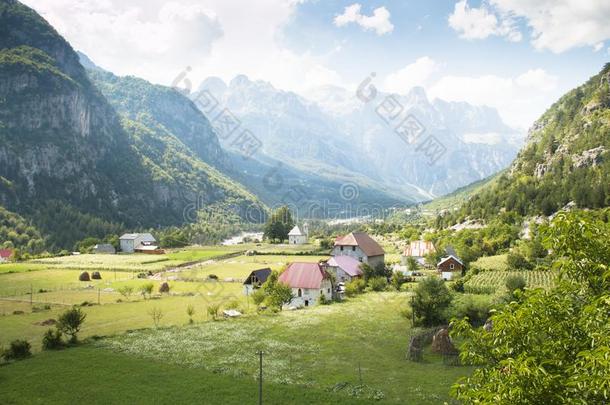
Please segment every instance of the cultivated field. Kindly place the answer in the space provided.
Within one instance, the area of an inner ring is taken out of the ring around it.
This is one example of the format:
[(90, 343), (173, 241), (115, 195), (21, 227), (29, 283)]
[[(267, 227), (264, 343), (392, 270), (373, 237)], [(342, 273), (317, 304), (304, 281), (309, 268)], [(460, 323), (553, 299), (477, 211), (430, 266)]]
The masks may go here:
[(522, 276), (527, 282), (526, 288), (548, 288), (552, 287), (556, 277), (555, 273), (548, 271), (484, 271), (474, 276), (465, 283), (465, 292), (482, 292), (491, 293), (505, 289), (505, 284), (508, 277), (513, 276)]

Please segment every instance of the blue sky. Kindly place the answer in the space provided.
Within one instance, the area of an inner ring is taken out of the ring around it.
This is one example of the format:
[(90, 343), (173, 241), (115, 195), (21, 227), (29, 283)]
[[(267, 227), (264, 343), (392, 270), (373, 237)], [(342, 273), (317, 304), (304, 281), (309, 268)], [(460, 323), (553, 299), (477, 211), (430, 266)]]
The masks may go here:
[(610, 2), (606, 0), (553, 0), (391, 1), (258, 0), (254, 1), (220, 0), (104, 0), (24, 0), (53, 24), (76, 49), (83, 51), (101, 66), (121, 75), (132, 74), (154, 82), (168, 85), (189, 66), (189, 80), (195, 84), (209, 76), (218, 76), (227, 81), (239, 73), (270, 82), (278, 88), (306, 95), (318, 86), (333, 85), (352, 89), (371, 72), (376, 72), (378, 85), (387, 91), (405, 93), (414, 85), (425, 87), (429, 97), (488, 105), (496, 108), (510, 125), (524, 129), (561, 95), (598, 72), (610, 58)]

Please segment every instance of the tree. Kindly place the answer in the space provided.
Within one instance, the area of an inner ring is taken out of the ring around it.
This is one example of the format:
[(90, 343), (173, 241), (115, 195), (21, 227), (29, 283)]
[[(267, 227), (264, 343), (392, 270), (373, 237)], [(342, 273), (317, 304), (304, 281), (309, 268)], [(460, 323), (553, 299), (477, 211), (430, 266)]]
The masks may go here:
[(266, 297), (264, 290), (261, 288), (257, 288), (259, 289), (254, 290), (250, 296), (257, 307), (261, 305), (265, 299)]
[(148, 313), (151, 317), (154, 323), (155, 327), (158, 327), (158, 325), (160, 321), (164, 315), (161, 309), (157, 307), (152, 307), (154, 308), (149, 309)]
[(420, 281), (415, 289), (415, 294), (412, 305), (412, 310), (422, 325), (427, 327), (439, 325), (446, 321), (446, 312), (452, 300), (452, 297), (443, 280), (436, 277), (428, 277)]
[(462, 403), (542, 403), (549, 404), (572, 403), (609, 403), (610, 368), (608, 361), (610, 357), (610, 325), (607, 320), (610, 307), (610, 238), (610, 224), (591, 218), (591, 214), (573, 212), (557, 214), (550, 225), (542, 229), (545, 247), (552, 249), (557, 258), (550, 269), (562, 275), (552, 290), (534, 289), (525, 291), (520, 299), (498, 309), (491, 317), (491, 328), (473, 328), (463, 321), (455, 322), (452, 333), (461, 337), (464, 342), (461, 347), (461, 358), (464, 363), (478, 366), (470, 377), (462, 379), (452, 387), (452, 394)]
[(80, 329), (86, 318), (86, 314), (81, 311), (81, 309), (77, 307), (72, 308), (67, 310), (61, 314), (58, 320), (57, 328), (63, 333), (70, 336), (69, 343), (77, 343), (77, 334), (80, 330)]
[(394, 271), (391, 278), (390, 282), (393, 287), (398, 291), (400, 290), (401, 285), (405, 282), (405, 278), (403, 274), (402, 273), (398, 271)]
[(283, 305), (290, 303), (293, 297), (292, 290), (289, 286), (280, 282), (276, 282), (269, 294), (268, 299), (270, 306), (274, 307), (281, 311)]
[(130, 297), (133, 292), (133, 287), (131, 286), (126, 285), (124, 286), (119, 288), (118, 291), (123, 297), (129, 301), (129, 299)]
[(408, 271), (409, 271), (413, 272), (418, 270), (419, 266), (419, 264), (415, 258), (411, 256), (409, 256), (406, 261)]
[(264, 227), (264, 237), (269, 240), (282, 242), (288, 238), (288, 234), (294, 226), (294, 223), (291, 212), (287, 206), (282, 206), (275, 211), (268, 219)]
[(532, 265), (527, 260), (524, 256), (517, 252), (510, 252), (507, 257), (507, 263), (509, 267), (514, 270), (528, 270), (532, 269)]
[(146, 299), (147, 295), (150, 297), (154, 288), (154, 284), (152, 283), (145, 283), (147, 284), (143, 284), (140, 288), (140, 292), (144, 299)]

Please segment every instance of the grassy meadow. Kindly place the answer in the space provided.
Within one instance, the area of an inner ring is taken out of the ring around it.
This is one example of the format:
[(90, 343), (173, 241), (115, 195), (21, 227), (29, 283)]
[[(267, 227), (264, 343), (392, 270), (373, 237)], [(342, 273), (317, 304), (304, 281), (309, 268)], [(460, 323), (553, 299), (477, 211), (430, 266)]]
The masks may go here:
[[(278, 270), (293, 261), (316, 262), (329, 256), (307, 254), (316, 250), (314, 246), (252, 244), (220, 247), (194, 247), (169, 252), (165, 255), (84, 255), (35, 260), (30, 262), (0, 266), (0, 347), (16, 339), (27, 339), (32, 345), (34, 358), (0, 367), (0, 378), (3, 383), (0, 403), (67, 402), (67, 398), (90, 398), (86, 381), (104, 381), (93, 392), (98, 403), (149, 402), (134, 391), (157, 392), (152, 382), (142, 384), (141, 377), (131, 376), (124, 380), (108, 379), (109, 370), (131, 375), (134, 368), (151, 377), (164, 371), (177, 379), (163, 379), (167, 393), (157, 398), (180, 398), (187, 402), (196, 396), (184, 388), (198, 380), (196, 392), (228, 403), (251, 400), (256, 393), (257, 349), (265, 352), (266, 397), (270, 403), (283, 403), (291, 398), (300, 403), (355, 403), (377, 399), (390, 403), (437, 403), (449, 400), (449, 387), (458, 377), (468, 373), (470, 368), (445, 366), (440, 358), (430, 354), (422, 364), (404, 360), (411, 329), (410, 322), (399, 314), (408, 304), (408, 292), (369, 293), (342, 303), (274, 314), (257, 315), (253, 304), (243, 293), (242, 281), (254, 268), (269, 267)], [(88, 315), (79, 336), (85, 343), (78, 347), (51, 353), (41, 351), (41, 340), (51, 321), (71, 305), (78, 305)], [(56, 377), (51, 370), (69, 368), (66, 375), (81, 375), (77, 390), (71, 397), (51, 388), (68, 382)], [(237, 308), (244, 313), (243, 318), (213, 321), (206, 313), (210, 305), (226, 308)], [(13, 375), (30, 376), (46, 380), (24, 396), (24, 380)], [(84, 271), (100, 271), (102, 279), (80, 282), (77, 276)], [(154, 283), (152, 297), (143, 297), (138, 291), (146, 283)], [(126, 388), (123, 393), (101, 388), (110, 381)], [(163, 316), (156, 327), (150, 314), (153, 309), (161, 310)], [(158, 289), (162, 282), (169, 282), (171, 292), (160, 294)], [(132, 287), (133, 293), (127, 296), (118, 292), (124, 286)], [(193, 324), (189, 324), (188, 306), (194, 306)], [(136, 278), (137, 273), (154, 273), (146, 279)], [(108, 364), (110, 357), (112, 365), (91, 367), (91, 364)], [(244, 254), (255, 249), (259, 254)], [(360, 387), (360, 372), (364, 388)]]

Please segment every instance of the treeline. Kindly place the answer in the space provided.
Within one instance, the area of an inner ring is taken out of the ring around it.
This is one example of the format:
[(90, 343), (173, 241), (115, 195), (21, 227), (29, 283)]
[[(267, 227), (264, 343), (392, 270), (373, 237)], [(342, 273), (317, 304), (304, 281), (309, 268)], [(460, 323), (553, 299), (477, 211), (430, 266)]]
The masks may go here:
[(31, 254), (36, 254), (42, 252), (45, 247), (45, 241), (38, 230), (31, 224), (22, 217), (0, 206), (0, 247), (5, 248), (12, 248), (27, 252)]

